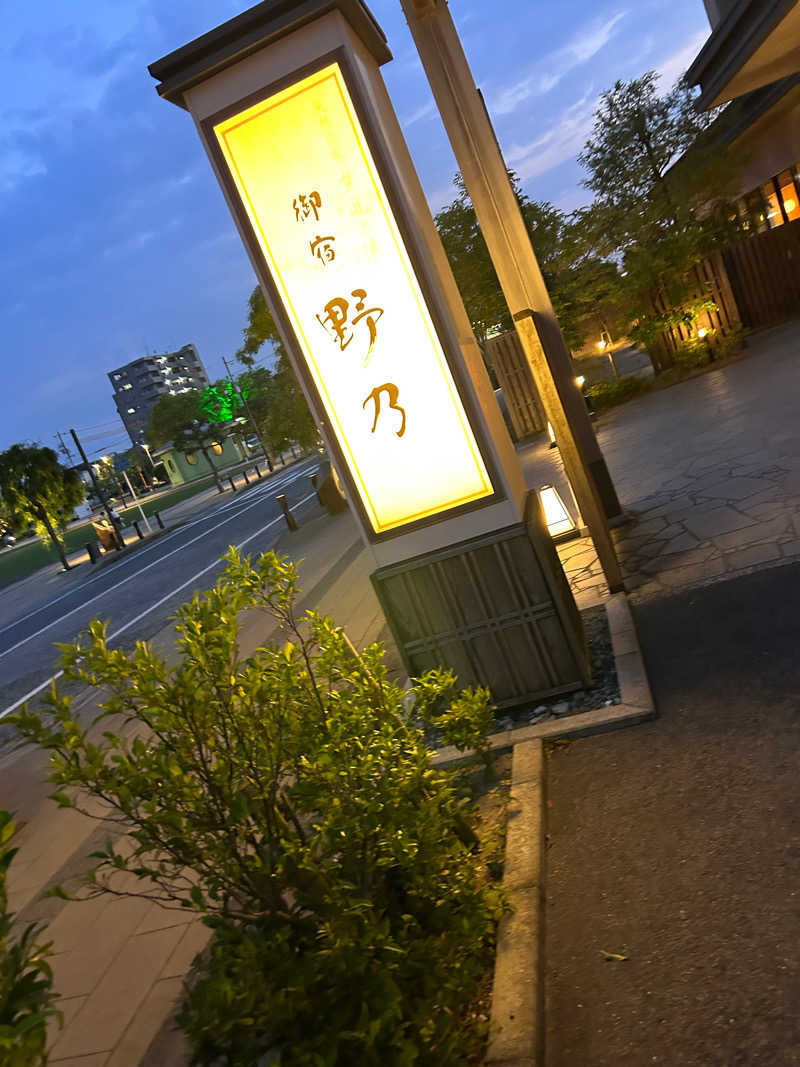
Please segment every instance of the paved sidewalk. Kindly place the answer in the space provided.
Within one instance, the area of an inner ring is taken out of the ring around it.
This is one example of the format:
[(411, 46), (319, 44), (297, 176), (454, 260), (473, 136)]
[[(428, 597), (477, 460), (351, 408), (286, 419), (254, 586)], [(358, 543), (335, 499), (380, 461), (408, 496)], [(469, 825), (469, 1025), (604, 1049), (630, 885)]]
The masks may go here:
[[(547, 1067), (789, 1067), (800, 1064), (800, 957), (800, 796), (797, 787), (800, 734), (800, 564), (791, 564), (640, 604), (633, 612), (661, 718), (629, 730), (586, 739), (555, 750), (548, 761), (547, 950)], [(604, 952), (625, 956), (626, 960), (607, 962)]]
[[(627, 588), (639, 600), (749, 571), (755, 567), (800, 557), (800, 324), (796, 321), (752, 336), (745, 358), (673, 387), (647, 394), (601, 417), (596, 424), (598, 437), (623, 506), (635, 515), (634, 521), (614, 531)], [(519, 450), (529, 485), (555, 484), (568, 504), (572, 503), (558, 452), (540, 440)], [(604, 582), (589, 539), (570, 549), (571, 570), (583, 572), (575, 588), (604, 596)]]

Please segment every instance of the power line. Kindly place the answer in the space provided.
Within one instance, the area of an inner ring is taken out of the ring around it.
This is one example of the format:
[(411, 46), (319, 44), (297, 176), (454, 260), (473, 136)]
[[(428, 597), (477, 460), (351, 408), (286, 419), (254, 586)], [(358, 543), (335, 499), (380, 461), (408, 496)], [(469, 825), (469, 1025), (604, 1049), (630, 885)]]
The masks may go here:
[(118, 419), (112, 419), (101, 423), (79, 428), (81, 433), (84, 433), (88, 431), (102, 429), (107, 427), (118, 428), (122, 427), (124, 424)]
[(126, 436), (124, 431), (110, 431), (102, 434), (84, 435), (82, 438), (84, 442), (91, 441), (118, 440), (122, 439)]

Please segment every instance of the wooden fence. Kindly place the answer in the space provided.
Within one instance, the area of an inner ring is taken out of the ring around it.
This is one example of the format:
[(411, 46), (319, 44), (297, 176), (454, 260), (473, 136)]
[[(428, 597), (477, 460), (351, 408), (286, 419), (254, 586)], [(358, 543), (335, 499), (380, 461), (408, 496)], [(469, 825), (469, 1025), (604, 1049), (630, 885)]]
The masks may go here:
[[(774, 229), (751, 236), (709, 256), (694, 269), (695, 286), (688, 299), (693, 300), (709, 297), (717, 304), (719, 312), (701, 315), (696, 325), (711, 327), (724, 336), (731, 328), (740, 324), (751, 329), (768, 328), (800, 314), (800, 219)], [(680, 346), (689, 336), (689, 330), (683, 326), (673, 329), (660, 340), (648, 347), (656, 369), (662, 369), (671, 363)], [(660, 314), (669, 310), (670, 304), (657, 293), (653, 299), (654, 310)]]
[(739, 309), (742, 324), (754, 329), (772, 326), (800, 314), (800, 219), (760, 234), (754, 235), (725, 249), (722, 256)]
[(503, 394), (516, 437), (520, 439), (543, 430), (546, 424), (544, 411), (516, 331), (512, 330), (486, 340), (485, 350), (486, 360), (494, 371)]
[[(695, 324), (694, 329), (701, 325), (712, 329), (719, 335), (725, 336), (730, 330), (739, 326), (741, 322), (737, 298), (732, 287), (721, 252), (714, 252), (692, 270), (693, 284), (687, 298), (687, 303), (697, 300), (712, 299), (717, 306), (717, 312), (703, 312)], [(655, 342), (647, 346), (656, 371), (661, 370), (672, 364), (674, 357), (684, 342), (690, 338), (692, 332), (688, 326), (675, 326), (665, 333)], [(657, 314), (664, 314), (671, 310), (672, 306), (661, 292), (653, 295), (653, 307)]]

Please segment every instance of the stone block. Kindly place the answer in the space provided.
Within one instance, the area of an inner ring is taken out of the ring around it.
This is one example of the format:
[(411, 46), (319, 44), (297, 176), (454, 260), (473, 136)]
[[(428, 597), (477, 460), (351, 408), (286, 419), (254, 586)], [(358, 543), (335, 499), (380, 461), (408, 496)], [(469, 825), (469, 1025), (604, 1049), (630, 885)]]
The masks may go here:
[(63, 1025), (59, 1026), (57, 1019), (51, 1018), (47, 1024), (48, 1037), (47, 1046), (51, 1049), (58, 1039), (61, 1033), (67, 1028), (83, 1006), (87, 998), (86, 996), (65, 998), (61, 996), (56, 1005), (63, 1018)]
[(683, 566), (660, 571), (658, 575), (658, 581), (672, 589), (687, 588), (702, 584), (726, 572), (720, 553), (713, 558), (703, 563), (689, 566)]
[(136, 935), (175, 926), (184, 926), (196, 920), (198, 914), (192, 909), (169, 908), (157, 903), (152, 903), (136, 931)]
[(767, 543), (754, 545), (750, 547), (728, 552), (723, 557), (727, 569), (734, 571), (755, 566), (780, 558), (781, 554), (777, 545), (768, 541)]
[(542, 785), (540, 781), (515, 784), (512, 776), (511, 792), (507, 815), (507, 831), (504, 876), (504, 885), (509, 891), (526, 888), (532, 889), (541, 885), (542, 867)]
[(663, 555), (643, 562), (640, 567), (641, 571), (648, 574), (659, 574), (664, 571), (695, 566), (701, 566), (711, 559), (720, 554), (718, 549), (713, 545), (703, 548), (694, 548), (686, 552)]
[(724, 552), (747, 547), (752, 544), (767, 541), (774, 542), (789, 529), (789, 521), (788, 516), (784, 516), (779, 519), (766, 522), (757, 522), (752, 526), (743, 529), (717, 535), (714, 540), (715, 545)]
[(652, 698), (642, 658), (640, 653), (637, 649), (615, 656), (617, 674), (621, 698), (621, 702), (633, 706), (643, 706), (652, 704)]
[(184, 933), (161, 973), (161, 978), (181, 978), (188, 973), (195, 958), (207, 945), (213, 932), (199, 920), (184, 929)]
[(698, 513), (694, 511), (687, 513), (684, 521), (688, 530), (700, 540), (708, 538), (713, 539), (719, 534), (728, 533), (754, 525), (755, 520), (725, 505), (705, 512)]
[(605, 605), (609, 628), (612, 638), (616, 634), (635, 631), (634, 623), (626, 597), (622, 592), (610, 597)]
[(762, 491), (767, 487), (761, 479), (744, 477), (731, 477), (723, 480), (714, 482), (710, 485), (706, 483), (706, 479), (699, 480), (692, 489), (699, 496), (730, 501), (739, 501), (744, 500)]
[[(150, 907), (150, 901), (131, 898), (114, 899), (110, 902), (102, 897), (95, 900), (69, 903), (58, 917), (58, 927), (74, 947), (60, 953), (57, 939), (54, 946), (57, 953), (52, 960), (55, 986), (63, 996), (72, 997), (89, 993), (95, 988), (125, 944), (133, 935)], [(95, 922), (86, 928), (87, 917), (94, 911)], [(70, 922), (73, 915), (78, 925), (75, 931), (70, 930)], [(80, 933), (81, 939), (75, 940)]]
[(155, 1037), (174, 1012), (180, 1001), (182, 993), (182, 980), (178, 978), (167, 978), (159, 981), (151, 988), (108, 1060), (107, 1067), (138, 1067)]
[(543, 778), (544, 758), (541, 742), (532, 741), (515, 745), (512, 760), (512, 780), (514, 784), (533, 783), (541, 783)]
[(49, 1061), (50, 1067), (106, 1067), (109, 1057), (108, 1051), (87, 1056), (61, 1058), (55, 1059), (51, 1057)]
[(53, 1049), (53, 1060), (114, 1050), (163, 968), (184, 932), (183, 927), (175, 927), (130, 938), (104, 973), (102, 982), (94, 989), (72, 1023), (61, 1035)]
[(690, 551), (698, 547), (700, 543), (695, 536), (687, 532), (683, 532), (670, 539), (664, 546), (664, 554), (671, 554), (679, 552)]
[(499, 927), (492, 1001), (490, 1037), (485, 1064), (497, 1067), (505, 1063), (536, 1065), (543, 1040), (540, 1006), (543, 1001), (541, 954), (542, 905), (538, 892), (512, 893), (513, 912), (504, 916)]

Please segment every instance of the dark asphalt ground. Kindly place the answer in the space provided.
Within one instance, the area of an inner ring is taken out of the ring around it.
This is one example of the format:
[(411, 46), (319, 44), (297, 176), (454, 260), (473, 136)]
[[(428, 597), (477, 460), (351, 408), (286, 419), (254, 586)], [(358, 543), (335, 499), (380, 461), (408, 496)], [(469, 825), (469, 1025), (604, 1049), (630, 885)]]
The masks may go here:
[(299, 521), (320, 510), (315, 498), (300, 504), (312, 492), (308, 476), (319, 465), (316, 457), (298, 463), (235, 495), (228, 494), (212, 502), (207, 510), (161, 538), (93, 573), (87, 563), (64, 591), (53, 594), (52, 584), (32, 593), (30, 605), (24, 611), (4, 612), (0, 602), (0, 727), (4, 711), (51, 676), (59, 664), (54, 642), (70, 642), (95, 617), (109, 620), (109, 634), (122, 631), (118, 644), (126, 647), (159, 631), (181, 603), (190, 599), (195, 590), (212, 587), (221, 569), (217, 562), (230, 545), (248, 541), (241, 551), (255, 555), (271, 547), (286, 528), (276, 497), (277, 492), (285, 494), (290, 507), (297, 508)]
[[(581, 741), (553, 750), (548, 761), (547, 982), (547, 1067), (724, 1067), (786, 1067), (800, 1063), (800, 654), (800, 565), (787, 565), (638, 606), (634, 613), (660, 716), (654, 723)], [(606, 962), (604, 951), (627, 956), (625, 961)]]

